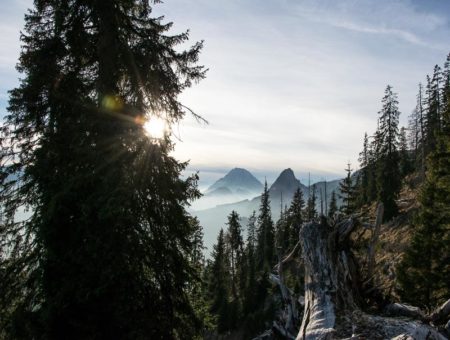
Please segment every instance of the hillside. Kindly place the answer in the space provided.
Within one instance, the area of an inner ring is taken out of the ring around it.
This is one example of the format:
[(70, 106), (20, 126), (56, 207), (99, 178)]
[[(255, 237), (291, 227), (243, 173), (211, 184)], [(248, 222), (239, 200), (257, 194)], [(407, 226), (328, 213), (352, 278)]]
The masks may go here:
[[(382, 223), (379, 241), (377, 246), (375, 255), (376, 261), (376, 280), (384, 294), (389, 295), (398, 300), (398, 295), (396, 283), (397, 276), (396, 271), (405, 251), (410, 244), (414, 229), (412, 225), (415, 214), (418, 212), (419, 204), (417, 199), (420, 189), (416, 176), (410, 175), (404, 181), (397, 202), (400, 209), (398, 216), (388, 223)], [(370, 206), (371, 216), (374, 216), (375, 206)], [(368, 240), (369, 234), (367, 232), (364, 239)]]

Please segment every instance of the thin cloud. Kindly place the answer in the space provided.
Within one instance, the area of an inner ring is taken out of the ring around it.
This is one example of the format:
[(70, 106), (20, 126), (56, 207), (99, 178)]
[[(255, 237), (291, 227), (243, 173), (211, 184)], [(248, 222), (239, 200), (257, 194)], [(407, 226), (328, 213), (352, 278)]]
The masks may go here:
[(399, 38), (410, 43), (420, 46), (432, 48), (437, 50), (446, 51), (446, 49), (441, 45), (431, 44), (425, 41), (420, 38), (415, 34), (404, 30), (398, 29), (391, 29), (383, 27), (377, 27), (363, 26), (355, 23), (347, 22), (333, 22), (332, 25), (339, 28), (342, 28), (358, 32), (365, 33), (374, 34), (391, 35)]
[(362, 33), (383, 35), (395, 37), (412, 44), (446, 52), (448, 47), (440, 43), (436, 43), (435, 39), (440, 39), (448, 35), (448, 17), (429, 10), (424, 2), (420, 7), (408, 0), (380, 0), (376, 1), (362, 0), (358, 1), (350, 0), (343, 0), (334, 2), (322, 0), (303, 0), (297, 4), (295, 13), (307, 20), (318, 22), (332, 26)]

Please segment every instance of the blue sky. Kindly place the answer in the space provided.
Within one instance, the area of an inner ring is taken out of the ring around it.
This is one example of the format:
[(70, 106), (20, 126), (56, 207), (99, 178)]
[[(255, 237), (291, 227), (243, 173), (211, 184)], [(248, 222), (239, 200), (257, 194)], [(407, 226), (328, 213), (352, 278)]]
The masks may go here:
[[(291, 167), (304, 182), (309, 171), (314, 178), (336, 178), (343, 174), (346, 163), (350, 161), (356, 166), (364, 132), (373, 133), (385, 85), (391, 84), (399, 95), (402, 124), (406, 124), (407, 118), (414, 106), (418, 82), (423, 81), (435, 64), (442, 64), (450, 48), (450, 1), (369, 0), (296, 0), (260, 1), (254, 0), (226, 1), (200, 0), (195, 1), (169, 0), (155, 7), (155, 15), (165, 15), (167, 20), (174, 22), (173, 32), (179, 32), (189, 28), (192, 40), (205, 40), (205, 47), (200, 60), (209, 70), (206, 80), (183, 93), (181, 100), (211, 123), (207, 126), (200, 125), (189, 117), (174, 130), (182, 141), (177, 142), (175, 156), (181, 160), (191, 160), (191, 170), (199, 169), (205, 184), (218, 177), (232, 167), (244, 167), (254, 171), (260, 179), (267, 175), (269, 181), (284, 168)], [(4, 115), (8, 90), (17, 84), (17, 73), (13, 68), (19, 52), (19, 31), (23, 25), (23, 12), (32, 2), (28, 0), (2, 1), (0, 15), (0, 28), (3, 33), (0, 38), (0, 115)]]

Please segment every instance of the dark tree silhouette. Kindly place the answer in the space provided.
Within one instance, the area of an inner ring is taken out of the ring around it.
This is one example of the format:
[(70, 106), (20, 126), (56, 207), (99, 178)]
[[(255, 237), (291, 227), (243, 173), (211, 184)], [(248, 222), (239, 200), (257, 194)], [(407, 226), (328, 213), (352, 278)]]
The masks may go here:
[(311, 189), (309, 193), (309, 198), (308, 198), (304, 213), (305, 219), (305, 221), (311, 221), (317, 217), (316, 203), (317, 199), (316, 192), (316, 187), (315, 183), (312, 187), (312, 191)]
[(271, 215), (269, 193), (266, 180), (262, 195), (257, 222), (258, 229), (257, 230), (257, 246), (256, 250), (257, 258), (257, 266), (258, 270), (270, 270), (275, 260), (275, 233), (273, 221)]
[(353, 183), (352, 174), (352, 170), (349, 162), (346, 169), (347, 175), (339, 184), (340, 192), (341, 192), (340, 197), (342, 200), (342, 204), (339, 210), (345, 215), (350, 215), (355, 212), (356, 197), (356, 193), (355, 186)]
[[(146, 1), (104, 0), (82, 1), (42, 0), (27, 14), (18, 69), (22, 74), (21, 84), (10, 92), (9, 112), (2, 130), (1, 178), (1, 196), (5, 219), (1, 231), (2, 250), (1, 269), (1, 328), (7, 329), (11, 337), (60, 339), (113, 338), (127, 339), (193, 337), (200, 325), (189, 302), (187, 284), (198, 276), (189, 258), (195, 247), (192, 236), (196, 231), (185, 208), (189, 201), (198, 196), (195, 177), (180, 179), (181, 171), (186, 167), (169, 155), (173, 145), (168, 135), (158, 140), (146, 136), (142, 125), (149, 118), (160, 117), (169, 125), (183, 119), (186, 111), (177, 98), (183, 90), (204, 77), (204, 69), (196, 64), (202, 44), (198, 43), (184, 52), (178, 46), (188, 40), (188, 34), (167, 35), (172, 25), (152, 16), (152, 5)], [(31, 208), (31, 217), (22, 223), (14, 221), (15, 212), (22, 206)]]
[(217, 330), (221, 333), (229, 329), (229, 311), (230, 307), (229, 302), (229, 281), (228, 268), (225, 239), (223, 229), (221, 229), (218, 236), (217, 243), (213, 248), (211, 270), (210, 268), (209, 287), (208, 289), (211, 302), (210, 312), (217, 315)]
[(382, 108), (379, 114), (378, 145), (377, 184), (378, 200), (384, 204), (384, 219), (389, 220), (397, 214), (398, 208), (395, 201), (398, 195), (401, 185), (401, 177), (399, 169), (398, 139), (399, 135), (398, 125), (399, 123), (399, 116), (397, 95), (392, 91), (392, 87), (388, 85), (385, 91), (385, 95), (382, 100)]
[(303, 194), (300, 187), (298, 187), (294, 194), (291, 204), (287, 212), (287, 217), (286, 215), (288, 229), (289, 239), (289, 245), (292, 249), (298, 241), (300, 229), (304, 221), (303, 216), (303, 211), (305, 204), (304, 197), (303, 199)]
[(335, 191), (332, 192), (332, 193), (330, 202), (328, 210), (328, 217), (330, 218), (334, 218), (336, 215), (338, 211), (336, 195)]

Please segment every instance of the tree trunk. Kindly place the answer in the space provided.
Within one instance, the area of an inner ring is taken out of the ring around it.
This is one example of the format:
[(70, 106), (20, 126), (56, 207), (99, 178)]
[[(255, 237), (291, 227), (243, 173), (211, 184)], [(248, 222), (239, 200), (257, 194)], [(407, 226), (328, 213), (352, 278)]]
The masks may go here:
[(356, 228), (356, 220), (349, 219), (331, 228), (324, 219), (321, 223), (313, 222), (303, 225), (300, 234), (305, 270), (305, 305), (302, 323), (297, 338), (306, 340), (350, 338), (387, 339), (396, 337), (405, 338), (422, 339), (425, 333), (427, 339), (446, 339), (441, 334), (431, 327), (415, 321), (369, 315), (364, 313), (360, 309), (363, 304), (360, 273), (356, 260), (350, 250), (349, 241), (350, 234)]
[(280, 288), (282, 300), (285, 307), (283, 318), (282, 318), (285, 322), (281, 324), (275, 321), (273, 324), (273, 328), (274, 328), (287, 339), (295, 339), (295, 321), (297, 317), (297, 312), (295, 304), (296, 302), (294, 297), (292, 293), (289, 289), (284, 283), (283, 270), (283, 262), (280, 255), (279, 257), (278, 270), (278, 275), (270, 274), (269, 278), (273, 282), (277, 284)]
[(313, 222), (303, 225), (300, 234), (302, 245), (305, 268), (305, 306), (302, 324), (297, 339), (331, 339), (335, 333), (337, 311), (352, 310), (356, 308), (355, 298), (358, 299), (359, 294), (354, 283), (359, 279), (354, 265), (353, 256), (341, 248), (347, 241), (348, 236), (354, 227), (353, 219), (339, 225), (334, 231), (325, 223), (317, 223)]

